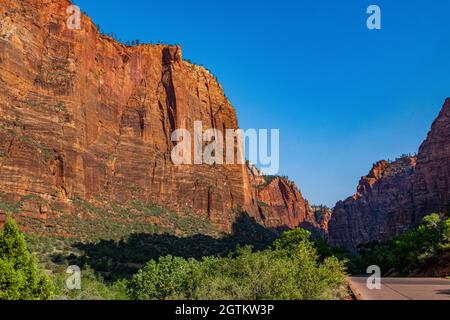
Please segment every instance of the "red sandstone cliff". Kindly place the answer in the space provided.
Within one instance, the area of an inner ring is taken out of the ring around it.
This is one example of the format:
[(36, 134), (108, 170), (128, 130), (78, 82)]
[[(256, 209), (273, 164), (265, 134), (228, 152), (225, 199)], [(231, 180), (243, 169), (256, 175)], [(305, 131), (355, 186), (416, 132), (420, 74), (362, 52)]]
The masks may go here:
[(423, 216), (431, 213), (448, 211), (450, 207), (450, 99), (447, 99), (427, 138), (420, 148), (417, 158), (413, 157), (404, 157), (392, 163), (381, 161), (375, 164), (369, 175), (362, 178), (354, 196), (336, 204), (329, 226), (329, 240), (332, 245), (343, 246), (352, 249), (371, 240), (385, 240), (417, 225)]
[(75, 214), (73, 199), (84, 199), (89, 201), (108, 200), (120, 203), (134, 198), (147, 203), (158, 203), (180, 212), (189, 210), (207, 218), (224, 231), (230, 231), (235, 217), (234, 208), (243, 208), (260, 223), (269, 227), (295, 227), (311, 217), (307, 203), (293, 184), (280, 178), (260, 189), (245, 165), (191, 165), (175, 166), (169, 157), (173, 146), (169, 136), (177, 128), (193, 129), (193, 121), (202, 121), (203, 128), (238, 129), (236, 113), (214, 76), (206, 69), (184, 61), (180, 46), (150, 45), (126, 46), (100, 34), (92, 21), (83, 14), (81, 30), (69, 30), (66, 26), (68, 0), (2, 0), (0, 8), (0, 150), (0, 191), (8, 201), (27, 200), (22, 203), (22, 212), (45, 220), (48, 216)]
[(448, 98), (445, 103), (438, 117), (434, 122), (430, 131), (426, 139), (420, 147), (417, 159), (417, 164), (413, 191), (415, 211), (415, 222), (419, 221), (424, 214), (437, 211), (444, 212), (450, 210), (450, 98)]
[[(263, 177), (254, 166), (249, 165), (250, 179), (250, 183), (255, 191), (256, 202), (261, 220), (266, 227), (273, 228), (283, 227), (290, 228), (302, 227), (310, 229), (315, 235), (322, 235), (327, 229), (331, 212), (323, 209), (315, 210), (311, 207), (309, 203), (305, 200), (295, 184), (286, 178), (280, 177)], [(316, 218), (316, 213), (320, 214)]]
[(413, 209), (412, 185), (416, 158), (403, 158), (391, 163), (381, 161), (375, 164), (368, 176), (362, 177), (359, 184), (355, 195), (343, 201), (338, 202), (333, 211), (333, 215), (329, 224), (329, 239), (331, 244), (351, 248), (372, 240), (381, 240), (409, 229), (413, 222), (412, 217)]

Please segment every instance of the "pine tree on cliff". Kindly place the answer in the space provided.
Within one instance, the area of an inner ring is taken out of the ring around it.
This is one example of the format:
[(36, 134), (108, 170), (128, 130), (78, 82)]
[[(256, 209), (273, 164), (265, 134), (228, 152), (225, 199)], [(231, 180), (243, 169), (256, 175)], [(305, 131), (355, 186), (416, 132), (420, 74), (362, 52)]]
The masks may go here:
[(52, 299), (53, 295), (53, 288), (49, 279), (37, 266), (34, 256), (28, 251), (24, 237), (14, 220), (8, 216), (3, 231), (0, 231), (0, 300), (43, 300)]

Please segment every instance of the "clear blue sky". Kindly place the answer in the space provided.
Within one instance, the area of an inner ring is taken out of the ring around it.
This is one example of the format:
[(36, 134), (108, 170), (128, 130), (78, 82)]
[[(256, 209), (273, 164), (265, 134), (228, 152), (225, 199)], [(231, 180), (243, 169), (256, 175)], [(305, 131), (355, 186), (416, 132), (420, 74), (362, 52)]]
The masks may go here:
[[(99, 24), (105, 32), (114, 32), (124, 40), (139, 39), (143, 42), (158, 41), (182, 44), (184, 57), (207, 67), (218, 77), (237, 112), (241, 128), (279, 128), (281, 137), (281, 174), (287, 175), (296, 182), (305, 197), (313, 203), (334, 206), (335, 202), (352, 195), (361, 176), (367, 174), (373, 163), (381, 159), (392, 159), (404, 153), (416, 152), (450, 91), (450, 0), (381, 1), (349, 0), (336, 1), (324, 0), (291, 0), (261, 1), (257, 0), (191, 1), (182, 0), (160, 1), (76, 0), (75, 2)], [(382, 12), (382, 30), (372, 32), (366, 28), (366, 9), (371, 4), (380, 5)]]

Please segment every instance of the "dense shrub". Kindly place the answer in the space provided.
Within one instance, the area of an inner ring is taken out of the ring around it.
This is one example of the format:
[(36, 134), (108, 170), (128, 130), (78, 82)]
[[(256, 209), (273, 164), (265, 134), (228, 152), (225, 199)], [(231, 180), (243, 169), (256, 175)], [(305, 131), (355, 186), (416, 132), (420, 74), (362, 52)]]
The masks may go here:
[(111, 283), (105, 282), (103, 278), (95, 273), (90, 267), (86, 266), (81, 271), (81, 289), (68, 290), (66, 286), (66, 281), (68, 276), (64, 271), (66, 270), (59, 270), (54, 274), (53, 279), (56, 287), (55, 292), (55, 298), (61, 300), (123, 300), (128, 299), (126, 292), (126, 281), (124, 280)]
[(345, 280), (345, 267), (343, 262), (334, 257), (328, 257), (321, 262), (314, 244), (309, 238), (311, 234), (302, 228), (285, 233), (283, 237), (276, 242), (272, 248), (254, 253), (251, 247), (239, 248), (235, 254), (224, 258), (216, 257), (207, 257), (199, 261), (192, 259), (175, 258), (170, 256), (161, 258), (157, 261), (151, 261), (135, 275), (128, 285), (128, 291), (130, 298), (147, 300), (154, 299), (217, 299), (240, 300), (275, 299), (331, 299), (340, 298)]
[(52, 299), (53, 295), (53, 287), (49, 279), (38, 267), (32, 254), (28, 251), (25, 240), (17, 225), (12, 218), (8, 217), (4, 226), (3, 231), (0, 231), (0, 299), (5, 300), (37, 300)]
[(152, 260), (134, 276), (128, 287), (128, 292), (131, 299), (144, 300), (186, 299), (192, 296), (192, 292), (195, 285), (195, 276), (199, 265), (195, 260), (191, 259), (187, 260), (179, 257), (166, 256), (161, 258), (157, 261)]
[(230, 256), (226, 258), (209, 258), (204, 260), (202, 264), (201, 275), (196, 278), (200, 280), (195, 291), (194, 299), (226, 299), (230, 300), (234, 299), (243, 300), (266, 299), (280, 299), (283, 295), (283, 290), (289, 286), (292, 278), (287, 269), (290, 266), (282, 264), (282, 260), (273, 250), (267, 250), (253, 253), (251, 247), (245, 247), (238, 250), (234, 257)]
[(423, 218), (422, 223), (414, 230), (404, 233), (385, 242), (373, 241), (359, 248), (359, 254), (353, 258), (354, 273), (365, 273), (367, 266), (372, 265), (378, 265), (384, 273), (390, 273), (395, 272), (406, 275), (412, 272), (415, 268), (419, 267), (429, 259), (446, 250), (450, 250), (450, 219), (438, 214), (432, 214)]

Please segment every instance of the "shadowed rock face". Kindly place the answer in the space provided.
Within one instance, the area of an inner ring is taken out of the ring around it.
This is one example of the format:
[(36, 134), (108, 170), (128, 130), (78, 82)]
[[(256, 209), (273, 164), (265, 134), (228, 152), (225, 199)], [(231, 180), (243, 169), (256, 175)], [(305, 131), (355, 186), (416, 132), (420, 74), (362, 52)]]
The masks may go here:
[[(0, 147), (0, 190), (10, 201), (17, 201), (28, 195), (38, 196), (40, 201), (26, 201), (21, 208), (25, 213), (44, 219), (58, 212), (74, 213), (73, 198), (90, 200), (100, 198), (120, 203), (134, 198), (147, 203), (159, 203), (180, 212), (190, 210), (207, 217), (222, 230), (230, 231), (235, 217), (234, 208), (243, 208), (260, 223), (272, 227), (296, 227), (308, 217), (305, 202), (294, 185), (281, 179), (259, 192), (249, 180), (250, 176), (246, 165), (191, 165), (175, 166), (169, 157), (172, 149), (171, 134), (176, 129), (183, 128), (193, 131), (194, 121), (202, 121), (203, 128), (238, 129), (238, 124), (235, 111), (214, 76), (205, 69), (183, 60), (180, 46), (146, 45), (128, 47), (100, 34), (92, 21), (83, 14), (81, 30), (70, 30), (66, 27), (68, 0), (2, 0), (0, 8)], [(260, 207), (257, 200), (258, 196), (275, 207)]]
[(442, 212), (448, 212), (450, 209), (450, 98), (448, 98), (445, 103), (439, 115), (433, 124), (431, 130), (428, 134), (427, 138), (420, 147), (417, 159), (417, 164), (413, 192), (415, 209), (415, 220), (418, 221), (426, 214), (437, 211)]
[(412, 191), (412, 184), (416, 162), (416, 158), (403, 158), (392, 163), (381, 161), (374, 165), (369, 175), (361, 178), (355, 195), (336, 204), (329, 226), (329, 240), (332, 245), (354, 248), (358, 245), (373, 240), (382, 240), (407, 230), (414, 223), (412, 213), (414, 209)]
[(450, 99), (447, 99), (427, 138), (420, 148), (417, 158), (413, 157), (404, 157), (392, 163), (381, 161), (374, 165), (369, 175), (362, 178), (354, 196), (336, 204), (329, 227), (329, 240), (332, 245), (341, 246), (351, 249), (372, 240), (385, 240), (393, 236), (410, 229), (420, 223), (423, 216), (435, 212), (446, 212), (450, 207)]

